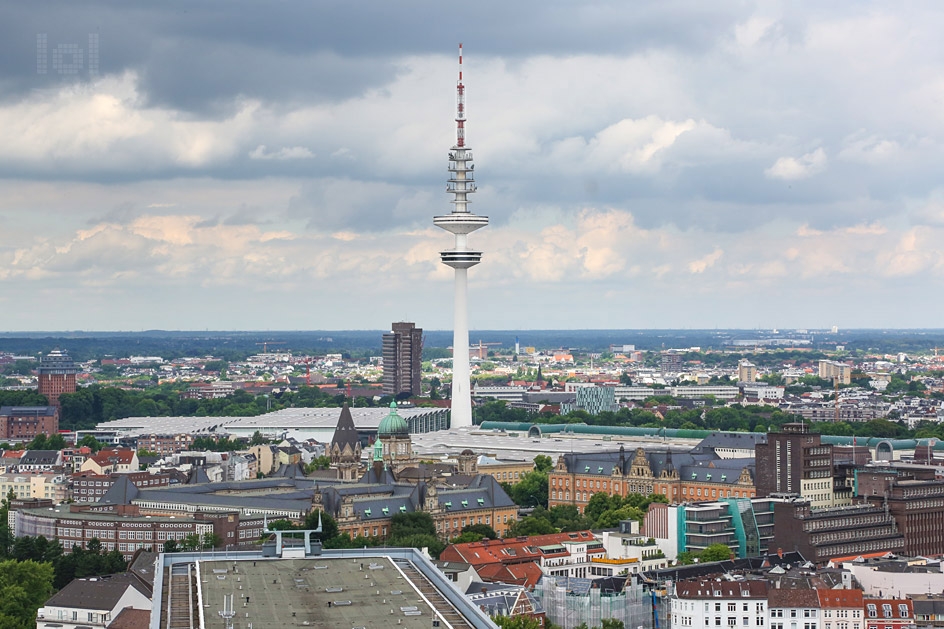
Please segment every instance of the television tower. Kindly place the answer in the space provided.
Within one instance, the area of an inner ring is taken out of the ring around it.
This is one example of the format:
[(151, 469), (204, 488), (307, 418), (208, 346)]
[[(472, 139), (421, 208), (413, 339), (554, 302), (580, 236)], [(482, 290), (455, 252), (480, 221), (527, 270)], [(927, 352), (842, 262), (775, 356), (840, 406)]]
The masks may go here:
[(450, 151), (448, 172), (452, 173), (446, 187), (447, 192), (453, 195), (454, 208), (449, 215), (433, 217), (435, 225), (455, 235), (455, 248), (440, 252), (442, 263), (453, 268), (455, 274), (453, 368), (451, 404), (451, 428), (472, 426), (467, 299), (468, 269), (481, 261), (482, 252), (469, 249), (467, 245), (468, 234), (487, 225), (489, 218), (472, 214), (468, 208), (468, 195), (476, 190), (473, 174), (472, 154), (465, 142), (465, 126), (464, 87), (462, 80), (462, 44), (459, 48), (459, 73), (457, 87), (456, 143)]

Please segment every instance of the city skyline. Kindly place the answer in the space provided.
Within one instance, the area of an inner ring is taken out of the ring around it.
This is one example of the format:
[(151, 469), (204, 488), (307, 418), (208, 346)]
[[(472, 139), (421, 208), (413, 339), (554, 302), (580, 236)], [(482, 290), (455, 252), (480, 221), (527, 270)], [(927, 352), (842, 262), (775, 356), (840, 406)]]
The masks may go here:
[[(478, 199), (493, 223), (474, 242), (488, 257), (469, 288), (469, 319), (477, 329), (934, 328), (944, 262), (944, 191), (937, 174), (944, 146), (942, 52), (936, 44), (944, 13), (937, 3), (916, 3), (903, 10), (876, 3), (816, 6), (716, 4), (560, 6), (487, 3), (466, 10), (421, 3), (366, 13), (350, 7), (288, 3), (275, 7), (129, 4), (120, 12), (103, 3), (57, 3), (46, 13), (15, 6), (1, 28), (0, 87), (0, 330), (229, 329), (381, 329), (391, 320), (413, 320), (427, 329), (449, 329), (452, 272), (436, 260), (444, 239), (427, 217), (445, 214), (442, 153), (452, 138), (454, 48), (461, 39), (469, 53), (469, 109), (481, 171)], [(75, 43), (81, 54), (61, 54)]]

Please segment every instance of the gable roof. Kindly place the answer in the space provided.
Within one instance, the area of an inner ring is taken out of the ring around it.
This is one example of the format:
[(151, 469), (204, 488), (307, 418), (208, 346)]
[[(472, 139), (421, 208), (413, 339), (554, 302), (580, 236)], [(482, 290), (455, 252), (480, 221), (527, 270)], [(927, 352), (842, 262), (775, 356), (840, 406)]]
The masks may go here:
[(103, 449), (89, 458), (101, 466), (114, 464), (129, 465), (135, 455), (135, 451), (130, 449)]
[(861, 609), (863, 606), (863, 591), (859, 589), (816, 589), (821, 608), (857, 608)]
[(812, 589), (789, 589), (777, 588), (771, 589), (768, 593), (768, 606), (772, 608), (776, 607), (787, 608), (820, 608), (820, 600), (816, 590)]
[(711, 598), (742, 599), (746, 598), (757, 599), (768, 598), (768, 583), (763, 580), (725, 581), (710, 579), (696, 579), (677, 582), (676, 593), (679, 598), (692, 599)]
[(93, 610), (113, 610), (130, 586), (146, 597), (150, 595), (136, 577), (128, 574), (118, 574), (94, 578), (87, 578), (75, 579), (45, 602), (45, 606)]

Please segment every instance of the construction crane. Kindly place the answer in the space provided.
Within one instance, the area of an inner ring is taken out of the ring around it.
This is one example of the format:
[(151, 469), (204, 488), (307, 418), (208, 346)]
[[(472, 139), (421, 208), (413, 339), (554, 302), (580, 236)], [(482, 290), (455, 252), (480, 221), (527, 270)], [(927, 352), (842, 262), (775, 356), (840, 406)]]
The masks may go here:
[(287, 343), (283, 342), (277, 342), (268, 341), (260, 343), (255, 343), (255, 345), (262, 345), (263, 347), (263, 354), (269, 353), (267, 351), (267, 346), (270, 345), (283, 345)]
[(480, 340), (476, 346), (472, 346), (471, 348), (475, 353), (478, 358), (484, 360), (487, 356), (487, 346), (495, 345), (499, 346), (503, 344), (499, 342), (490, 342), (486, 343)]

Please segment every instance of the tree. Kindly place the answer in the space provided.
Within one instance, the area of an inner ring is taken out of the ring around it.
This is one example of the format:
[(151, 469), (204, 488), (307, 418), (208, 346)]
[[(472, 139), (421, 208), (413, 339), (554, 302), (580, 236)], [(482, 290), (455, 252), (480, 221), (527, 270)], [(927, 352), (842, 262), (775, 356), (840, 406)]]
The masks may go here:
[(268, 440), (264, 438), (260, 431), (255, 431), (252, 436), (250, 440), (250, 446), (262, 445), (268, 442)]
[(320, 517), (322, 528), (322, 535), (316, 537), (322, 541), (328, 540), (337, 536), (339, 531), (336, 521), (330, 514), (322, 512), (319, 510), (313, 510), (307, 514), (305, 521), (302, 526), (304, 529), (313, 530), (317, 528)]
[(548, 477), (547, 473), (535, 470), (524, 474), (519, 481), (519, 482), (513, 485), (503, 485), (506, 491), (515, 503), (521, 506), (526, 507), (546, 506), (548, 501)]
[(461, 534), (450, 540), (450, 543), (455, 544), (470, 543), (482, 541), (485, 537), (481, 534), (469, 531), (463, 531)]
[(163, 545), (163, 553), (173, 553), (178, 551), (176, 540), (172, 539), (168, 539), (170, 540), (165, 541)]
[(86, 434), (82, 438), (77, 445), (80, 447), (88, 447), (95, 453), (102, 449), (103, 445), (102, 443), (95, 439), (92, 435)]
[(601, 629), (626, 629), (623, 621), (613, 618), (601, 619)]
[(491, 526), (484, 524), (472, 524), (465, 527), (461, 530), (462, 533), (471, 532), (481, 535), (483, 539), (498, 539), (499, 537), (496, 532)]
[(436, 536), (436, 531), (434, 523), (430, 514), (422, 512), (414, 512), (410, 513), (397, 513), (391, 519), (391, 538), (405, 537), (413, 535), (429, 535)]
[(35, 626), (37, 611), (54, 591), (53, 583), (54, 573), (53, 566), (48, 563), (42, 563), (31, 560), (22, 561), (10, 560), (0, 561), (0, 627), (7, 629), (31, 627)]
[(690, 551), (684, 551), (677, 554), (676, 561), (676, 565), (689, 565), (694, 563), (698, 558), (697, 554)]
[(529, 536), (549, 534), (558, 532), (548, 519), (541, 517), (527, 516), (519, 520), (515, 521), (507, 528), (506, 538), (522, 536)]
[(414, 548), (427, 548), (430, 555), (434, 558), (438, 558), (440, 554), (444, 549), (446, 545), (434, 534), (412, 534), (412, 535), (393, 537), (387, 540), (386, 544), (392, 546)]
[(503, 629), (544, 629), (537, 619), (527, 616), (520, 615), (516, 616), (498, 616), (493, 618), (494, 623)]
[(42, 450), (47, 449), (47, 438), (45, 434), (41, 433), (34, 438), (27, 446), (27, 450)]
[(699, 557), (701, 562), (712, 562), (730, 560), (732, 554), (730, 548), (723, 544), (711, 544), (702, 551)]
[(195, 533), (190, 533), (181, 540), (179, 545), (182, 550), (189, 551), (193, 551), (199, 549), (201, 545), (201, 540), (199, 535)]
[(535, 468), (537, 471), (546, 473), (551, 471), (554, 467), (553, 462), (550, 456), (544, 455), (538, 455), (534, 458)]
[(320, 456), (312, 459), (312, 461), (304, 466), (305, 473), (308, 474), (316, 470), (325, 470), (330, 468), (330, 457), (326, 456)]
[(207, 549), (213, 549), (222, 546), (223, 541), (221, 536), (219, 534), (212, 532), (207, 532), (202, 535), (201, 541), (202, 548)]

